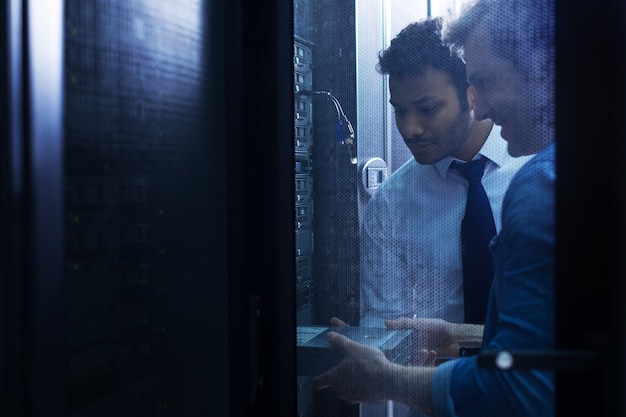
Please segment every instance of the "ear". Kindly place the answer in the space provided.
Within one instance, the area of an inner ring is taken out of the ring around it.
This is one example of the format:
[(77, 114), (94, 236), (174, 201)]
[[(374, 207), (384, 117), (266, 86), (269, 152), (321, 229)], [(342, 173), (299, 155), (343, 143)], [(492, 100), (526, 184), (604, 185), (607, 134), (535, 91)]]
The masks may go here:
[(475, 91), (474, 87), (470, 85), (467, 90), (467, 96), (470, 109), (473, 111), (475, 110)]

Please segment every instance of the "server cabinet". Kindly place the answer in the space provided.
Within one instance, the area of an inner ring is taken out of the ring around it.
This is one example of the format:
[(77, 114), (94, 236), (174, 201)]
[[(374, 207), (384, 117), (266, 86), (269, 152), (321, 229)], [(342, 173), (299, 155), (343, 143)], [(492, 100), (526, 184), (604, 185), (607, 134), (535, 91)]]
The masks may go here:
[[(2, 153), (2, 290), (1, 414), (7, 416), (108, 416), (229, 415), (229, 360), (241, 359), (228, 349), (230, 312), (240, 315), (228, 306), (227, 195), (227, 151), (224, 101), (225, 5), (216, 1), (88, 1), (33, 0), (2, 3), (2, 52), (8, 64), (2, 70)], [(241, 392), (237, 402), (250, 401), (250, 392)]]
[[(293, 2), (294, 54), (293, 58), (294, 124), (294, 143), (296, 194), (296, 250), (307, 247), (296, 254), (296, 279), (298, 286), (296, 294), (297, 324), (301, 341), (306, 338), (311, 325), (327, 326), (332, 316), (340, 317), (352, 324), (359, 324), (359, 272), (357, 202), (357, 155), (353, 124), (356, 120), (355, 83), (354, 3), (337, 1), (321, 2), (298, 0)], [(354, 415), (359, 409), (336, 400), (329, 392), (315, 391), (311, 384), (311, 376), (298, 374), (297, 386), (298, 412), (300, 416)]]
[(219, 160), (224, 150), (209, 93), (216, 86), (210, 76), (208, 5), (200, 1), (152, 2), (86, 2), (66, 1), (64, 18), (65, 98), (64, 130), (65, 256), (64, 270), (67, 304), (67, 408), (71, 415), (121, 415), (170, 414), (169, 409), (196, 413), (216, 406), (199, 398), (212, 364), (198, 347), (211, 351), (210, 336), (215, 331), (214, 344), (225, 342), (224, 325), (217, 325), (211, 318), (226, 307), (217, 295), (225, 292), (224, 271), (226, 252), (215, 238), (226, 232), (213, 221), (225, 218), (225, 167)]

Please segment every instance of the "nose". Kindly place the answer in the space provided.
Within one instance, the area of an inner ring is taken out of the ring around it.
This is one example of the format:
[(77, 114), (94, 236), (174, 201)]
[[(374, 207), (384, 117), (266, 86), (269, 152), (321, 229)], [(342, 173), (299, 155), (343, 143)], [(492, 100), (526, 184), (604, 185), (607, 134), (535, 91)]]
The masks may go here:
[(475, 119), (480, 121), (491, 118), (491, 108), (488, 103), (483, 94), (475, 93), (474, 111), (474, 115)]
[(414, 111), (408, 111), (406, 115), (404, 116), (402, 121), (398, 121), (398, 126), (401, 133), (403, 137), (408, 138), (413, 138), (422, 136), (424, 133), (424, 126), (422, 118)]

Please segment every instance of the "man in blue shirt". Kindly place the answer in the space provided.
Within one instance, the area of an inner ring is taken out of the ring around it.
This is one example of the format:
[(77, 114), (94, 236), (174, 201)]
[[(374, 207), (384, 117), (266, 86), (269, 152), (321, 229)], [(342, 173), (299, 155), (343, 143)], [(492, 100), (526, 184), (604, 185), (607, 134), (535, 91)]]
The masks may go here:
[[(483, 348), (490, 350), (554, 349), (554, 203), (555, 169), (554, 116), (554, 8), (552, 0), (479, 0), (448, 29), (447, 40), (462, 51), (470, 84), (476, 89), (476, 117), (491, 119), (502, 128), (501, 135), (508, 143), (508, 151), (513, 156), (536, 154), (516, 175), (507, 190), (502, 209), (502, 228), (493, 244), (495, 272), (483, 334)], [(480, 368), (475, 357), (455, 359), (438, 366), (406, 366), (390, 363), (380, 350), (355, 343), (337, 333), (329, 333), (328, 342), (346, 356), (344, 362), (314, 379), (314, 386), (319, 389), (331, 387), (337, 396), (351, 403), (393, 400), (406, 403), (423, 413), (442, 416), (549, 416), (554, 415), (554, 376), (551, 372), (534, 370), (489, 370)], [(415, 320), (413, 327), (445, 345), (457, 344), (463, 325), (431, 320)]]

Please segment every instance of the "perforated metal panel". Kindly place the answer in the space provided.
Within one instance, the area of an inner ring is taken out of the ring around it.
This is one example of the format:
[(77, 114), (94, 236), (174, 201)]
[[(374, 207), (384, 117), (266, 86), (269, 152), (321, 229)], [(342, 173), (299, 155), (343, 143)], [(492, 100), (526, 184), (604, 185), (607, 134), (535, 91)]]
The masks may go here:
[[(203, 382), (207, 377), (207, 350), (198, 353), (198, 340), (205, 340), (211, 329), (211, 311), (220, 310), (219, 291), (212, 295), (212, 290), (226, 285), (226, 280), (214, 274), (225, 251), (211, 239), (225, 234), (214, 223), (225, 223), (224, 164), (217, 163), (223, 144), (217, 128), (212, 125), (211, 84), (207, 62), (208, 37), (204, 0), (166, 1), (134, 0), (130, 1), (67, 1), (65, 17), (66, 90), (65, 105), (66, 278), (68, 335), (67, 340), (68, 409), (80, 416), (104, 415), (131, 416), (185, 415), (185, 399), (180, 386), (193, 391), (192, 375), (197, 372)], [(226, 336), (214, 335), (218, 343), (225, 343)]]

